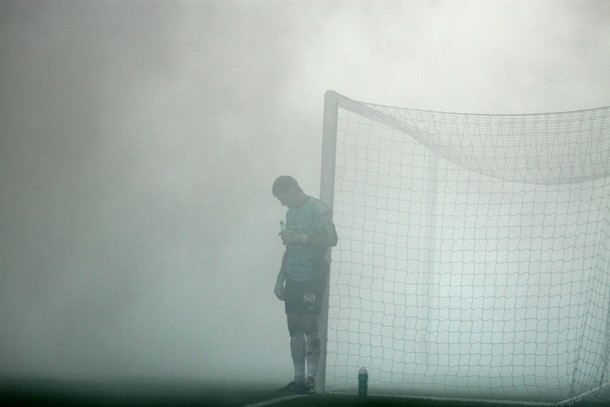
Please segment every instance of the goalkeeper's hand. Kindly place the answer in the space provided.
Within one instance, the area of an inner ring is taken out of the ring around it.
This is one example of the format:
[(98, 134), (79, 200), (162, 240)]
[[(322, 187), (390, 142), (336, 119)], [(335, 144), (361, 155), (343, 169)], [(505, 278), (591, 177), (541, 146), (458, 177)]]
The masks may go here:
[(274, 292), (274, 293), (279, 300), (284, 301), (285, 297), (285, 292), (284, 283), (281, 281), (277, 281), (275, 285)]
[(288, 244), (289, 243), (307, 243), (308, 241), (308, 236), (304, 234), (300, 234), (294, 231), (294, 230), (289, 229), (287, 230), (281, 231), (279, 234), (281, 238), (284, 245)]

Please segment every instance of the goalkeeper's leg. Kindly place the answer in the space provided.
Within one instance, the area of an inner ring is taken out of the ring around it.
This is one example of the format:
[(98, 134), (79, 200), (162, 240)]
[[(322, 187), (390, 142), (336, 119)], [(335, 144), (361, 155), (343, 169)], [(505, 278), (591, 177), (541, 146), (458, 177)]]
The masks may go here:
[(303, 324), (305, 331), (306, 345), (307, 377), (305, 383), (311, 393), (315, 391), (315, 379), (320, 358), (321, 348), (320, 338), (318, 332), (318, 315), (303, 315)]
[(290, 338), (290, 347), (294, 370), (294, 380), (284, 387), (278, 390), (279, 392), (293, 394), (302, 394), (309, 393), (308, 389), (305, 385), (306, 361), (306, 337), (301, 322), (301, 316), (294, 313), (287, 313), (287, 319)]
[(303, 331), (299, 331), (297, 332), (291, 332), (290, 346), (294, 369), (294, 380), (296, 383), (303, 384), (305, 380), (305, 370), (306, 348), (306, 343), (305, 336)]

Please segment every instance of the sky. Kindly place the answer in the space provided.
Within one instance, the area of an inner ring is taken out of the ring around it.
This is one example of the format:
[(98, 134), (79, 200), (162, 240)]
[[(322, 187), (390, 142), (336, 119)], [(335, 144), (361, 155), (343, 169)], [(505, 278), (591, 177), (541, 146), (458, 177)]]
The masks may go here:
[(286, 210), (271, 196), (271, 183), (280, 174), (296, 176), (307, 193), (317, 196), (319, 190), (323, 93), (331, 88), (350, 98), (385, 105), (454, 112), (487, 113), (533, 113), (584, 109), (610, 105), (610, 2), (597, 0), (356, 1), (134, 1), (4, 1), (0, 2), (0, 375), (5, 377), (114, 378), (144, 377), (204, 380), (287, 381), (293, 373), (282, 304), (272, 294), (283, 248), (276, 232)]

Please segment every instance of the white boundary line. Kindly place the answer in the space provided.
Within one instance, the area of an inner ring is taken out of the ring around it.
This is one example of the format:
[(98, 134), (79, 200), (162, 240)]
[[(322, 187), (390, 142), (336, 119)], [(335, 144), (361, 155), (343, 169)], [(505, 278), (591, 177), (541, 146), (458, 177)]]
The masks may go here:
[(298, 398), (308, 396), (308, 394), (300, 394), (296, 395), (290, 395), (276, 398), (264, 401), (246, 405), (242, 407), (261, 407), (270, 405), (275, 404), (280, 402)]

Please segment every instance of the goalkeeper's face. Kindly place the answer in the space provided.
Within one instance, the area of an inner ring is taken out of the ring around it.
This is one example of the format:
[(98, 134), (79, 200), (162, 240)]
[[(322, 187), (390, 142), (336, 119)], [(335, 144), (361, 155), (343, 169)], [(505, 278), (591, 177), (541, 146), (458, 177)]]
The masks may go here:
[(297, 207), (301, 200), (300, 193), (294, 189), (289, 190), (284, 192), (284, 191), (280, 192), (275, 195), (282, 205), (290, 208)]

